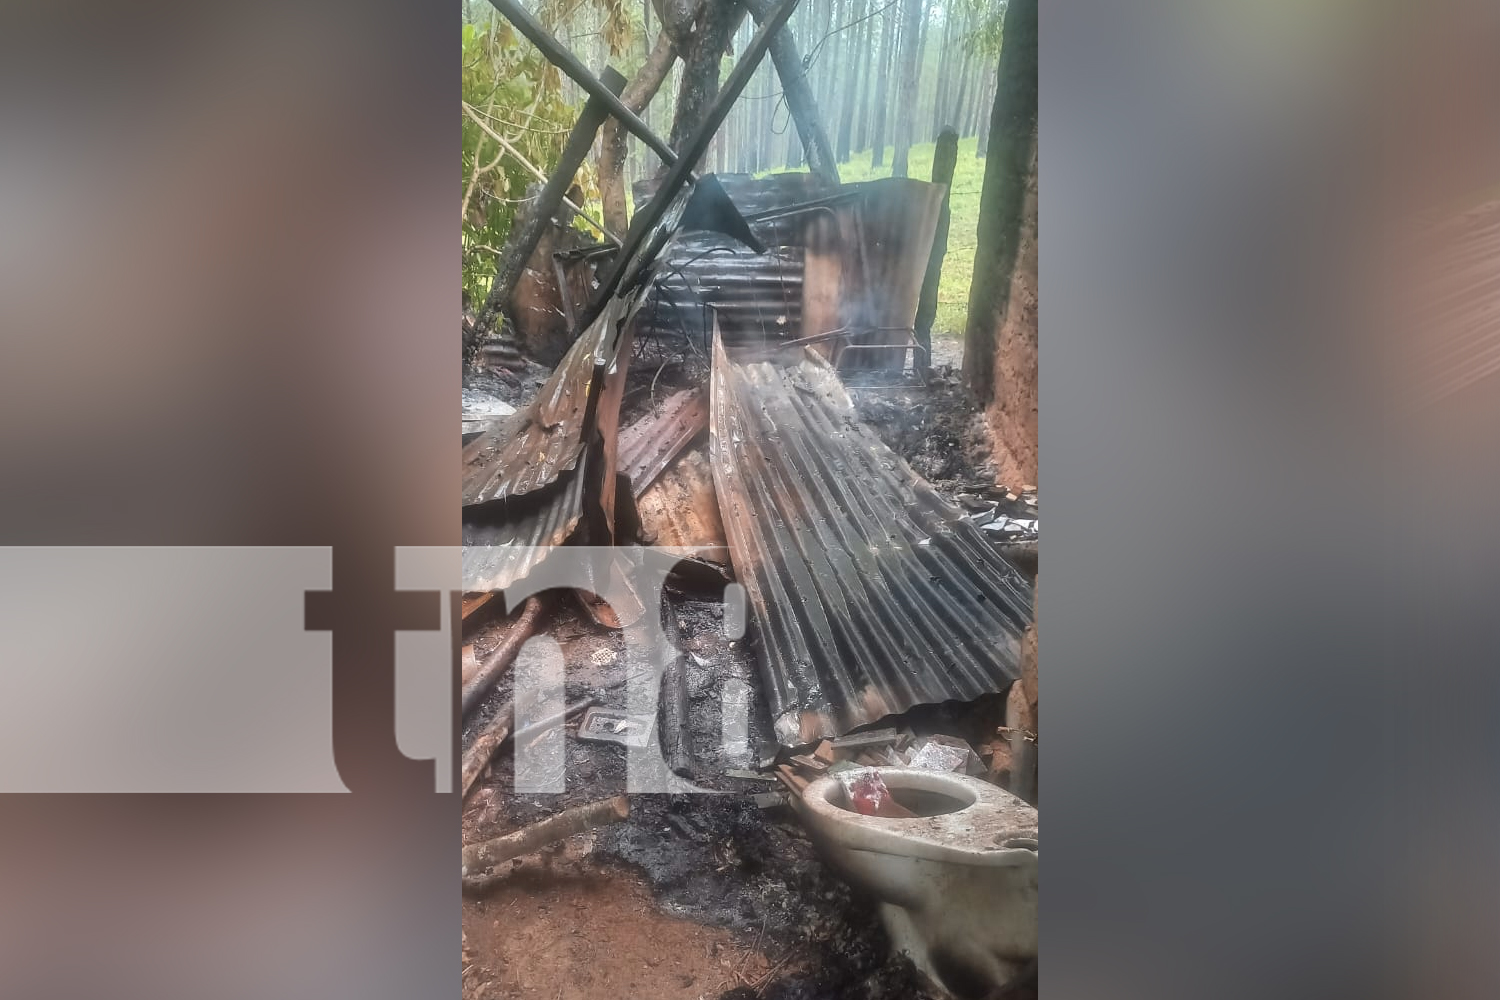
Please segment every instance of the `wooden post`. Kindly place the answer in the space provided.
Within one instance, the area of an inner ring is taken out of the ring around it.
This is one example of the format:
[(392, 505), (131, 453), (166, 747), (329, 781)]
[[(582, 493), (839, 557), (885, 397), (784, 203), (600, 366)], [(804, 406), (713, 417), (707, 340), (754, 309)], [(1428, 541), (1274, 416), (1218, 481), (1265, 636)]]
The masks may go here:
[[(770, 44), (770, 55), (782, 84), (788, 108), (796, 124), (810, 171), (834, 184), (840, 183), (836, 160), (820, 117), (816, 99), (808, 82), (801, 58), (790, 30), (783, 27), (775, 33)], [(757, 24), (764, 24), (772, 9), (771, 0), (746, 0), (746, 5)]]
[[(592, 97), (586, 103), (570, 134), (558, 163), (537, 197), (528, 205), (523, 217), (515, 224), (498, 261), (494, 281), (476, 319), (475, 327), (481, 339), (494, 329), (496, 319), (509, 301), (522, 274), (544, 231), (561, 206), (578, 170), (592, 147), (596, 134), (609, 113), (603, 102)], [(604, 84), (615, 95), (625, 86), (625, 78), (610, 66), (603, 73)]]
[(936, 311), (942, 266), (945, 257), (951, 218), (950, 195), (957, 157), (958, 133), (950, 126), (946, 126), (936, 139), (931, 183), (945, 185), (945, 190), (924, 280), (919, 297), (914, 328), (917, 340), (926, 352), (918, 361), (919, 369), (931, 366), (931, 331)]

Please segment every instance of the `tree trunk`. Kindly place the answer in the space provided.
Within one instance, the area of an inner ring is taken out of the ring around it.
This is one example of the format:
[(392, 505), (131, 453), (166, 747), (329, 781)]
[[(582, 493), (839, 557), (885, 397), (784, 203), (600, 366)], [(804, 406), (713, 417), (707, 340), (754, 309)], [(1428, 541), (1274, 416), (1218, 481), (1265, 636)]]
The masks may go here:
[[(838, 163), (846, 163), (850, 159), (857, 105), (863, 77), (856, 71), (842, 74), (848, 81), (844, 91), (845, 95), (841, 111), (837, 147)], [(866, 20), (854, 28), (854, 43), (849, 49), (856, 57), (867, 50), (868, 26), (870, 22)], [(865, 17), (867, 0), (860, 0), (855, 16), (861, 18)]]
[(886, 134), (886, 123), (890, 92), (889, 83), (891, 74), (892, 54), (898, 19), (888, 7), (881, 15), (885, 24), (880, 55), (880, 65), (875, 102), (873, 111), (872, 166), (877, 168), (883, 165)]
[[(944, 9), (944, 24), (941, 45), (939, 52), (939, 67), (937, 87), (934, 99), (934, 111), (931, 121), (931, 136), (935, 141), (946, 126), (955, 125), (949, 107), (952, 74), (944, 71), (946, 64), (952, 53), (952, 25), (954, 17), (953, 5), (951, 1)], [(961, 69), (964, 61), (960, 59), (959, 64)]]
[(721, 62), (731, 38), (744, 14), (744, 8), (733, 0), (705, 0), (699, 11), (691, 45), (681, 53), (684, 65), (675, 114), (669, 140), (673, 149), (679, 149), (704, 120), (708, 110), (718, 95)]
[(949, 122), (957, 128), (962, 136), (968, 133), (965, 130), (968, 118), (969, 89), (971, 76), (972, 54), (965, 50), (960, 60), (958, 84), (956, 94), (948, 111)]
[(905, 0), (902, 46), (900, 61), (901, 76), (898, 105), (894, 120), (892, 177), (906, 177), (908, 173), (908, 161), (913, 132), (913, 116), (911, 111), (915, 104), (917, 93), (918, 56), (920, 52), (922, 15), (925, 7), (924, 0)]
[(928, 38), (931, 12), (933, 0), (923, 0), (917, 52), (916, 73), (917, 82), (912, 101), (908, 106), (908, 112), (912, 119), (912, 143), (920, 141), (917, 123), (929, 121), (931, 116), (924, 112), (924, 103), (923, 99), (925, 88), (926, 44)]
[[(598, 180), (606, 228), (618, 235), (628, 230), (628, 218), (624, 171), (627, 154), (627, 133), (612, 116), (602, 127), (600, 153), (598, 163)], [(658, 35), (655, 45), (638, 73), (620, 95), (623, 105), (638, 114), (644, 111), (667, 77), (676, 59), (676, 52), (670, 37), (663, 31)]]
[[(949, 192), (945, 191), (924, 280), (919, 297), (914, 328), (916, 338), (926, 352), (923, 362), (930, 365), (931, 349), (931, 331), (936, 312), (941, 271), (946, 253), (951, 217)], [(932, 182), (951, 188), (957, 157), (958, 134), (952, 127), (944, 129), (937, 139), (935, 145)]]
[(979, 402), (987, 404), (993, 398), (995, 355), (999, 328), (1005, 314), (1020, 241), (1029, 167), (1033, 158), (1037, 116), (1037, 0), (1010, 0), (1004, 16), (1002, 49), (997, 72), (996, 96), (991, 117), (990, 144), (980, 202), (974, 272), (966, 331), (962, 371)]
[(859, 49), (859, 72), (858, 104), (856, 115), (857, 129), (853, 144), (854, 151), (861, 151), (868, 147), (870, 135), (869, 111), (871, 100), (871, 64), (876, 61), (871, 57), (873, 53), (872, 45), (876, 23), (876, 17), (872, 16), (865, 23), (864, 39)]
[(772, 115), (775, 103), (772, 97), (774, 90), (770, 67), (762, 65), (760, 72), (761, 76), (760, 99), (757, 103), (757, 114), (755, 134), (751, 138), (758, 144), (757, 171), (768, 170), (773, 167), (774, 135), (772, 128)]
[[(807, 151), (809, 170), (834, 184), (840, 183), (836, 160), (819, 116), (818, 106), (802, 66), (802, 61), (790, 31), (783, 28), (771, 41), (770, 54), (781, 81), (789, 110), (801, 139), (801, 147)], [(744, 0), (757, 23), (763, 22), (772, 10), (771, 0)], [(797, 165), (789, 154), (788, 166)], [(800, 163), (800, 155), (795, 158)]]
[[(977, 129), (976, 158), (982, 159), (986, 156), (990, 133), (991, 115), (980, 115)], [(993, 101), (991, 94), (993, 87), (987, 71), (978, 83), (980, 95), (987, 101)]]
[[(467, 358), (494, 329), (499, 316), (508, 303), (525, 267), (544, 231), (559, 208), (580, 167), (591, 149), (595, 136), (609, 113), (599, 99), (590, 97), (571, 132), (556, 167), (538, 196), (528, 205), (524, 216), (515, 223), (497, 260), (496, 276), (474, 322), (472, 343), (465, 345)], [(623, 76), (608, 66), (601, 76), (602, 83), (615, 95), (619, 94), (625, 83)]]

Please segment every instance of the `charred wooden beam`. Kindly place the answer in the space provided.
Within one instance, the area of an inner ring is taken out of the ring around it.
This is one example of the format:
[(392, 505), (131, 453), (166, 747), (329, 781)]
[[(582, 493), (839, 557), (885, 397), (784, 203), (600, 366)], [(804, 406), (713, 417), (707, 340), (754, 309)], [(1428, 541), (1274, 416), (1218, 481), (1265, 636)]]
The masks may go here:
[(663, 755), (671, 771), (683, 777), (692, 777), (692, 764), (690, 738), (689, 695), (685, 658), (680, 649), (680, 625), (672, 602), (663, 602), (662, 615), (667, 659), (663, 666), (658, 732)]
[(676, 152), (620, 100), (617, 87), (613, 92), (590, 73), (577, 58), (523, 8), (517, 0), (490, 0), (493, 6), (542, 52), (547, 59), (581, 86), (592, 97), (603, 103), (610, 113), (668, 164), (675, 165), (679, 158)]
[(479, 668), (471, 682), (463, 686), (461, 697), (462, 712), (466, 714), (474, 708), (515, 660), (521, 649), (534, 632), (539, 618), (545, 608), (546, 600), (542, 597), (532, 597), (527, 599), (517, 619), (507, 632), (502, 642)]
[(626, 796), (620, 795), (606, 800), (572, 808), (514, 832), (478, 844), (462, 847), (462, 871), (466, 888), (483, 889), (489, 881), (479, 874), (513, 859), (536, 851), (558, 841), (600, 826), (616, 823), (629, 817), (629, 802)]

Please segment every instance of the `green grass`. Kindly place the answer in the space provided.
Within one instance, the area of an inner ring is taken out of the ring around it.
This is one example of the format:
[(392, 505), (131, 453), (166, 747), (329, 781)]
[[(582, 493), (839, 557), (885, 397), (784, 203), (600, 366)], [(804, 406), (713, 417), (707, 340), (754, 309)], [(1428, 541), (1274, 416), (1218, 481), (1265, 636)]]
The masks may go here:
[[(951, 219), (950, 230), (939, 288), (939, 301), (933, 329), (933, 337), (961, 338), (966, 319), (977, 238), (977, 220), (985, 161), (976, 158), (977, 137), (970, 137), (959, 140), (957, 161), (950, 197)], [(878, 169), (872, 168), (870, 150), (854, 154), (849, 162), (839, 165), (840, 178), (845, 182), (858, 182), (891, 176), (891, 149), (887, 147), (884, 165)], [(908, 177), (924, 180), (931, 179), (935, 143), (914, 144), (910, 149)]]

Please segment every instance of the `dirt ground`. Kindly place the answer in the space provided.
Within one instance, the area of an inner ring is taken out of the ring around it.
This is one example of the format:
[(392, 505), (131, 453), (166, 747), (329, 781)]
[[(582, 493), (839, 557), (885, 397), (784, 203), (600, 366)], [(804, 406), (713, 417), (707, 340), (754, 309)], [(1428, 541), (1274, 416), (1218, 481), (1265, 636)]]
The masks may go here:
[(752, 987), (767, 982), (787, 955), (772, 957), (753, 944), (745, 945), (731, 932), (662, 913), (645, 879), (628, 871), (604, 868), (588, 856), (591, 839), (581, 837), (558, 856), (522, 863), (505, 883), (482, 899), (465, 904), (463, 1000), (598, 1000), (633, 997), (685, 1000), (718, 996), (736, 986)]

